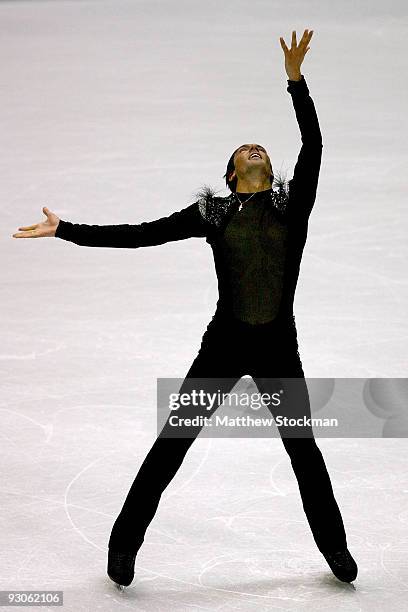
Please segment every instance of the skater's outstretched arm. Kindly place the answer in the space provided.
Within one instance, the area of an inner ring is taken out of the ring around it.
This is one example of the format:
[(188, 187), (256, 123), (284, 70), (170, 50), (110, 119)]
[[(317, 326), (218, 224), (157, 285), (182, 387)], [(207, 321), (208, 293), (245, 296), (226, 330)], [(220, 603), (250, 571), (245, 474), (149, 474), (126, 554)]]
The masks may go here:
[(285, 65), (288, 77), (287, 91), (291, 94), (294, 108), (300, 131), (302, 144), (295, 167), (293, 177), (289, 182), (289, 201), (288, 206), (290, 213), (297, 217), (309, 216), (315, 201), (322, 156), (322, 136), (313, 100), (309, 94), (309, 90), (304, 77), (300, 72), (300, 67), (306, 53), (309, 49), (308, 45), (314, 32), (306, 30), (298, 46), (296, 44), (296, 31), (292, 32), (292, 44), (289, 50), (282, 37), (280, 41), (285, 54)]
[(43, 210), (48, 220), (33, 225), (19, 228), (22, 232), (12, 235), (17, 238), (56, 237), (84, 246), (124, 248), (136, 248), (146, 246), (152, 246), (193, 237), (205, 237), (207, 233), (207, 224), (200, 213), (197, 202), (179, 211), (174, 212), (168, 216), (150, 221), (145, 221), (138, 224), (98, 225), (77, 224), (60, 219), (45, 206)]

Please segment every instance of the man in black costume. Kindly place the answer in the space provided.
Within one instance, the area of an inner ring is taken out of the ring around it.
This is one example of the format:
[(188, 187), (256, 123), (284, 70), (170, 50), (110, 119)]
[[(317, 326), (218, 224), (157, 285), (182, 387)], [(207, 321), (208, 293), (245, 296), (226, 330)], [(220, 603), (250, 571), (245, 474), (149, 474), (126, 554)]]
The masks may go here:
[[(271, 162), (265, 149), (259, 144), (244, 144), (234, 151), (228, 163), (225, 178), (231, 193), (227, 198), (216, 197), (211, 188), (203, 188), (193, 204), (167, 217), (134, 225), (129, 224), (106, 226), (75, 224), (61, 220), (45, 207), (46, 222), (23, 228), (15, 237), (55, 236), (84, 246), (136, 248), (194, 237), (204, 237), (212, 249), (218, 281), (219, 295), (215, 313), (203, 336), (200, 349), (183, 382), (180, 393), (191, 392), (197, 379), (217, 380), (217, 389), (227, 393), (243, 375), (250, 374), (261, 393), (271, 392), (271, 380), (293, 378), (299, 381), (300, 391), (294, 403), (302, 415), (310, 416), (310, 404), (298, 347), (293, 305), (300, 264), (307, 235), (308, 220), (315, 201), (322, 154), (322, 138), (314, 104), (300, 67), (314, 31), (305, 30), (299, 45), (293, 30), (291, 49), (280, 37), (288, 80), (287, 90), (291, 96), (301, 135), (302, 145), (288, 189), (281, 181), (277, 192), (272, 187), (274, 177)], [(188, 437), (172, 437), (167, 421), (146, 457), (131, 487), (121, 511), (114, 524), (109, 541), (108, 574), (118, 585), (129, 585), (133, 579), (135, 558), (159, 503), (161, 495), (178, 470), (187, 452), (201, 428), (192, 428)], [(311, 427), (306, 427), (295, 435), (282, 425), (279, 430), (297, 480), (304, 510), (316, 543), (335, 575), (341, 580), (349, 582), (357, 577), (357, 566), (348, 549), (344, 527), (322, 454), (315, 441)], [(225, 386), (219, 389), (220, 378)]]

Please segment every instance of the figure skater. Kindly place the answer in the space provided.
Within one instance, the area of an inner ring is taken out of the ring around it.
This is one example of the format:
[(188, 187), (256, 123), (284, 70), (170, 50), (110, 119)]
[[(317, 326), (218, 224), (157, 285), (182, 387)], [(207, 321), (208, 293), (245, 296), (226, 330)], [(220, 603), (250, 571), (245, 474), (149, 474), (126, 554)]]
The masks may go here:
[[(231, 193), (225, 198), (216, 196), (214, 190), (207, 186), (197, 193), (194, 203), (166, 217), (133, 225), (126, 224), (105, 226), (76, 224), (60, 219), (47, 208), (42, 209), (48, 220), (20, 229), (15, 238), (54, 236), (78, 245), (94, 247), (139, 248), (195, 237), (205, 238), (213, 251), (219, 294), (215, 312), (203, 335), (200, 348), (182, 384), (180, 393), (191, 391), (197, 379), (223, 381), (222, 393), (229, 391), (243, 375), (250, 374), (262, 394), (271, 389), (271, 381), (279, 377), (295, 379), (301, 383), (301, 393), (294, 402), (304, 415), (310, 415), (310, 403), (299, 353), (293, 304), (302, 254), (306, 240), (309, 216), (315, 201), (322, 154), (322, 137), (314, 104), (300, 68), (314, 31), (305, 30), (299, 44), (293, 30), (290, 50), (280, 37), (288, 80), (287, 90), (290, 94), (301, 135), (302, 143), (292, 178), (286, 185), (280, 178), (277, 191), (273, 189), (274, 175), (270, 159), (264, 147), (255, 143), (243, 144), (235, 150), (229, 159), (224, 177)], [(136, 555), (144, 539), (146, 531), (156, 512), (162, 493), (173, 478), (201, 428), (194, 426), (184, 438), (171, 436), (168, 420), (143, 461), (111, 531), (108, 554), (108, 576), (122, 589), (133, 581)], [(334, 574), (340, 581), (351, 582), (357, 577), (357, 566), (348, 549), (344, 526), (321, 451), (317, 445), (310, 426), (295, 435), (282, 425), (279, 431), (297, 480), (304, 510), (316, 544)], [(273, 415), (277, 410), (268, 405)]]

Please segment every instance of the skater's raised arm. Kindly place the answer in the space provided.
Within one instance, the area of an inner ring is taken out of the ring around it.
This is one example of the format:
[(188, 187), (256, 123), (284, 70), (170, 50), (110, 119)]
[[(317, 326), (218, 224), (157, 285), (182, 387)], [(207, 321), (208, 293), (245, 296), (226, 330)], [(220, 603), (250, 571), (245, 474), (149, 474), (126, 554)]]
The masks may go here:
[(322, 156), (322, 136), (313, 100), (309, 94), (309, 90), (304, 77), (300, 72), (300, 66), (306, 53), (309, 49), (308, 44), (314, 32), (306, 30), (298, 46), (296, 46), (296, 32), (292, 32), (292, 44), (291, 49), (287, 48), (283, 38), (279, 39), (285, 54), (285, 66), (288, 77), (287, 91), (291, 94), (294, 108), (300, 131), (302, 144), (294, 170), (293, 178), (289, 182), (289, 200), (288, 207), (295, 217), (309, 216), (315, 201)]
[(44, 207), (43, 211), (47, 216), (47, 221), (33, 225), (19, 228), (22, 232), (12, 235), (17, 238), (31, 238), (53, 236), (83, 246), (125, 248), (136, 248), (146, 246), (152, 246), (193, 237), (205, 237), (207, 233), (207, 225), (199, 210), (198, 203), (196, 202), (181, 210), (174, 212), (168, 216), (150, 221), (145, 221), (138, 224), (98, 225), (78, 224), (60, 219)]

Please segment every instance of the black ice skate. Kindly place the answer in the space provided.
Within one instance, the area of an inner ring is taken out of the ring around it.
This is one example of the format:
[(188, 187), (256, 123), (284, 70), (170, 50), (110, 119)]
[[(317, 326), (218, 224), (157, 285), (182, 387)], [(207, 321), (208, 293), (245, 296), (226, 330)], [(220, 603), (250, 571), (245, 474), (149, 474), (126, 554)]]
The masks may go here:
[(340, 580), (344, 582), (351, 582), (355, 580), (358, 570), (356, 563), (350, 553), (348, 549), (332, 552), (322, 552), (322, 553), (335, 576)]
[(116, 551), (108, 548), (108, 563), (107, 572), (110, 579), (115, 583), (119, 590), (123, 591), (125, 587), (129, 586), (133, 580), (134, 576), (134, 569), (136, 554), (135, 552), (121, 551)]

